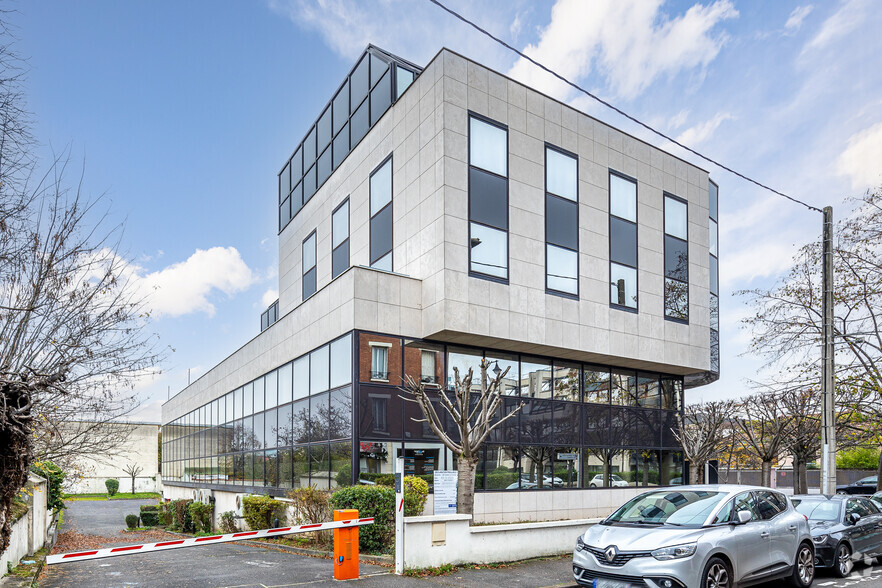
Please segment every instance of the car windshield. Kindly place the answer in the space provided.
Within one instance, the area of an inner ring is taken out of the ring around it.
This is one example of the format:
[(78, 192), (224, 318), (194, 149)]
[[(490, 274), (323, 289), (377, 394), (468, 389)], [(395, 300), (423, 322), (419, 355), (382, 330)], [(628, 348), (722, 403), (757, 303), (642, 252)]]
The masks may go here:
[(625, 504), (606, 519), (606, 523), (622, 523), (656, 525), (666, 524), (679, 526), (692, 525), (702, 526), (710, 513), (727, 495), (726, 493), (707, 491), (657, 491), (647, 493), (636, 497)]
[(794, 501), (796, 510), (807, 517), (811, 521), (837, 521), (839, 517), (840, 505), (839, 501), (817, 500), (801, 500), (798, 504)]

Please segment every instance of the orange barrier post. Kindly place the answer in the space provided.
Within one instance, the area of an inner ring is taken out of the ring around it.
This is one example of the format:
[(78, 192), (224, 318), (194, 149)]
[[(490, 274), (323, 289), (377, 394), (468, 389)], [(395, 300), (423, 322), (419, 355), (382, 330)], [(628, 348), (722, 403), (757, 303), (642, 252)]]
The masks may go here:
[[(334, 529), (334, 579), (341, 580), (357, 579), (359, 575), (359, 538), (358, 527)], [(334, 521), (353, 520), (358, 518), (358, 511), (354, 509), (334, 510)]]

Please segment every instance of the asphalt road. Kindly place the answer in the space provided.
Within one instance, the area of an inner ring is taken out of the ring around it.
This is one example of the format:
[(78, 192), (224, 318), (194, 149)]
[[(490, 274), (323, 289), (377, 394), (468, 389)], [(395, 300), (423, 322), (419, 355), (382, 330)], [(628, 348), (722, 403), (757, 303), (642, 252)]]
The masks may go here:
[[(238, 543), (229, 543), (181, 549), (151, 554), (132, 555), (49, 566), (41, 584), (41, 588), (121, 588), (125, 587), (176, 588), (183, 586), (213, 588), (277, 588), (299, 586), (340, 586), (333, 579), (332, 561)], [(570, 556), (566, 556), (501, 567), (483, 567), (459, 570), (448, 575), (424, 578), (397, 577), (388, 568), (365, 564), (360, 566), (361, 578), (350, 583), (371, 588), (392, 588), (433, 585), (474, 587), (493, 586), (515, 586), (529, 588), (573, 586)], [(138, 512), (139, 506), (153, 501), (123, 500), (70, 502), (61, 533), (73, 530), (82, 534), (104, 536), (106, 546), (139, 543), (123, 533), (125, 515)], [(816, 579), (814, 586), (827, 588), (874, 587), (882, 588), (882, 566), (859, 564), (849, 578), (839, 581), (823, 571)], [(779, 588), (784, 582), (764, 584), (761, 588)]]

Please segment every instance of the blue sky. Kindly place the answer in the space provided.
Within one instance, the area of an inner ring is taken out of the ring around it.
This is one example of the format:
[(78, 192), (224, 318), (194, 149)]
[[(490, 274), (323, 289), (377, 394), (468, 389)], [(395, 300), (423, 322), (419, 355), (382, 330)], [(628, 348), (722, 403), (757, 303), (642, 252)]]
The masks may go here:
[[(43, 161), (67, 149), (77, 166), (84, 161), (86, 192), (105, 195), (112, 221), (125, 221), (124, 249), (154, 309), (153, 328), (173, 351), (160, 373), (145, 377), (138, 387), (144, 402), (136, 418), (159, 421), (161, 402), (214, 365), (259, 332), (259, 315), (277, 289), (276, 173), (369, 41), (422, 65), (444, 45), (526, 82), (597, 117), (704, 167), (721, 186), (722, 380), (689, 393), (688, 401), (744, 395), (746, 378), (756, 378), (761, 361), (746, 354), (750, 338), (738, 325), (749, 309), (731, 291), (769, 285), (786, 269), (796, 246), (820, 237), (820, 217), (695, 159), (550, 79), (424, 0), (112, 1), (18, 2), (10, 19), (17, 28), (17, 50), (30, 60), (26, 90)], [(747, 174), (816, 206), (833, 205), (837, 216), (845, 214), (843, 199), (882, 182), (882, 16), (872, 0), (777, 2), (623, 0), (487, 1), (448, 0), (449, 5), (549, 66), (665, 132)]]

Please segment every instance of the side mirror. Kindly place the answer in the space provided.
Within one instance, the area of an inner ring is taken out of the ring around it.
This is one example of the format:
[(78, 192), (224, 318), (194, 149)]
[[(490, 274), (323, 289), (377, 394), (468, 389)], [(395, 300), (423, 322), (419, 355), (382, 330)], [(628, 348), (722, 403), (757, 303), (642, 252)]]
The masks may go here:
[(742, 511), (738, 511), (735, 519), (731, 521), (731, 524), (738, 525), (744, 524), (752, 520), (752, 515), (749, 511), (743, 510)]
[(847, 515), (848, 522), (853, 525), (857, 523), (861, 518), (861, 515), (855, 512), (852, 512)]

